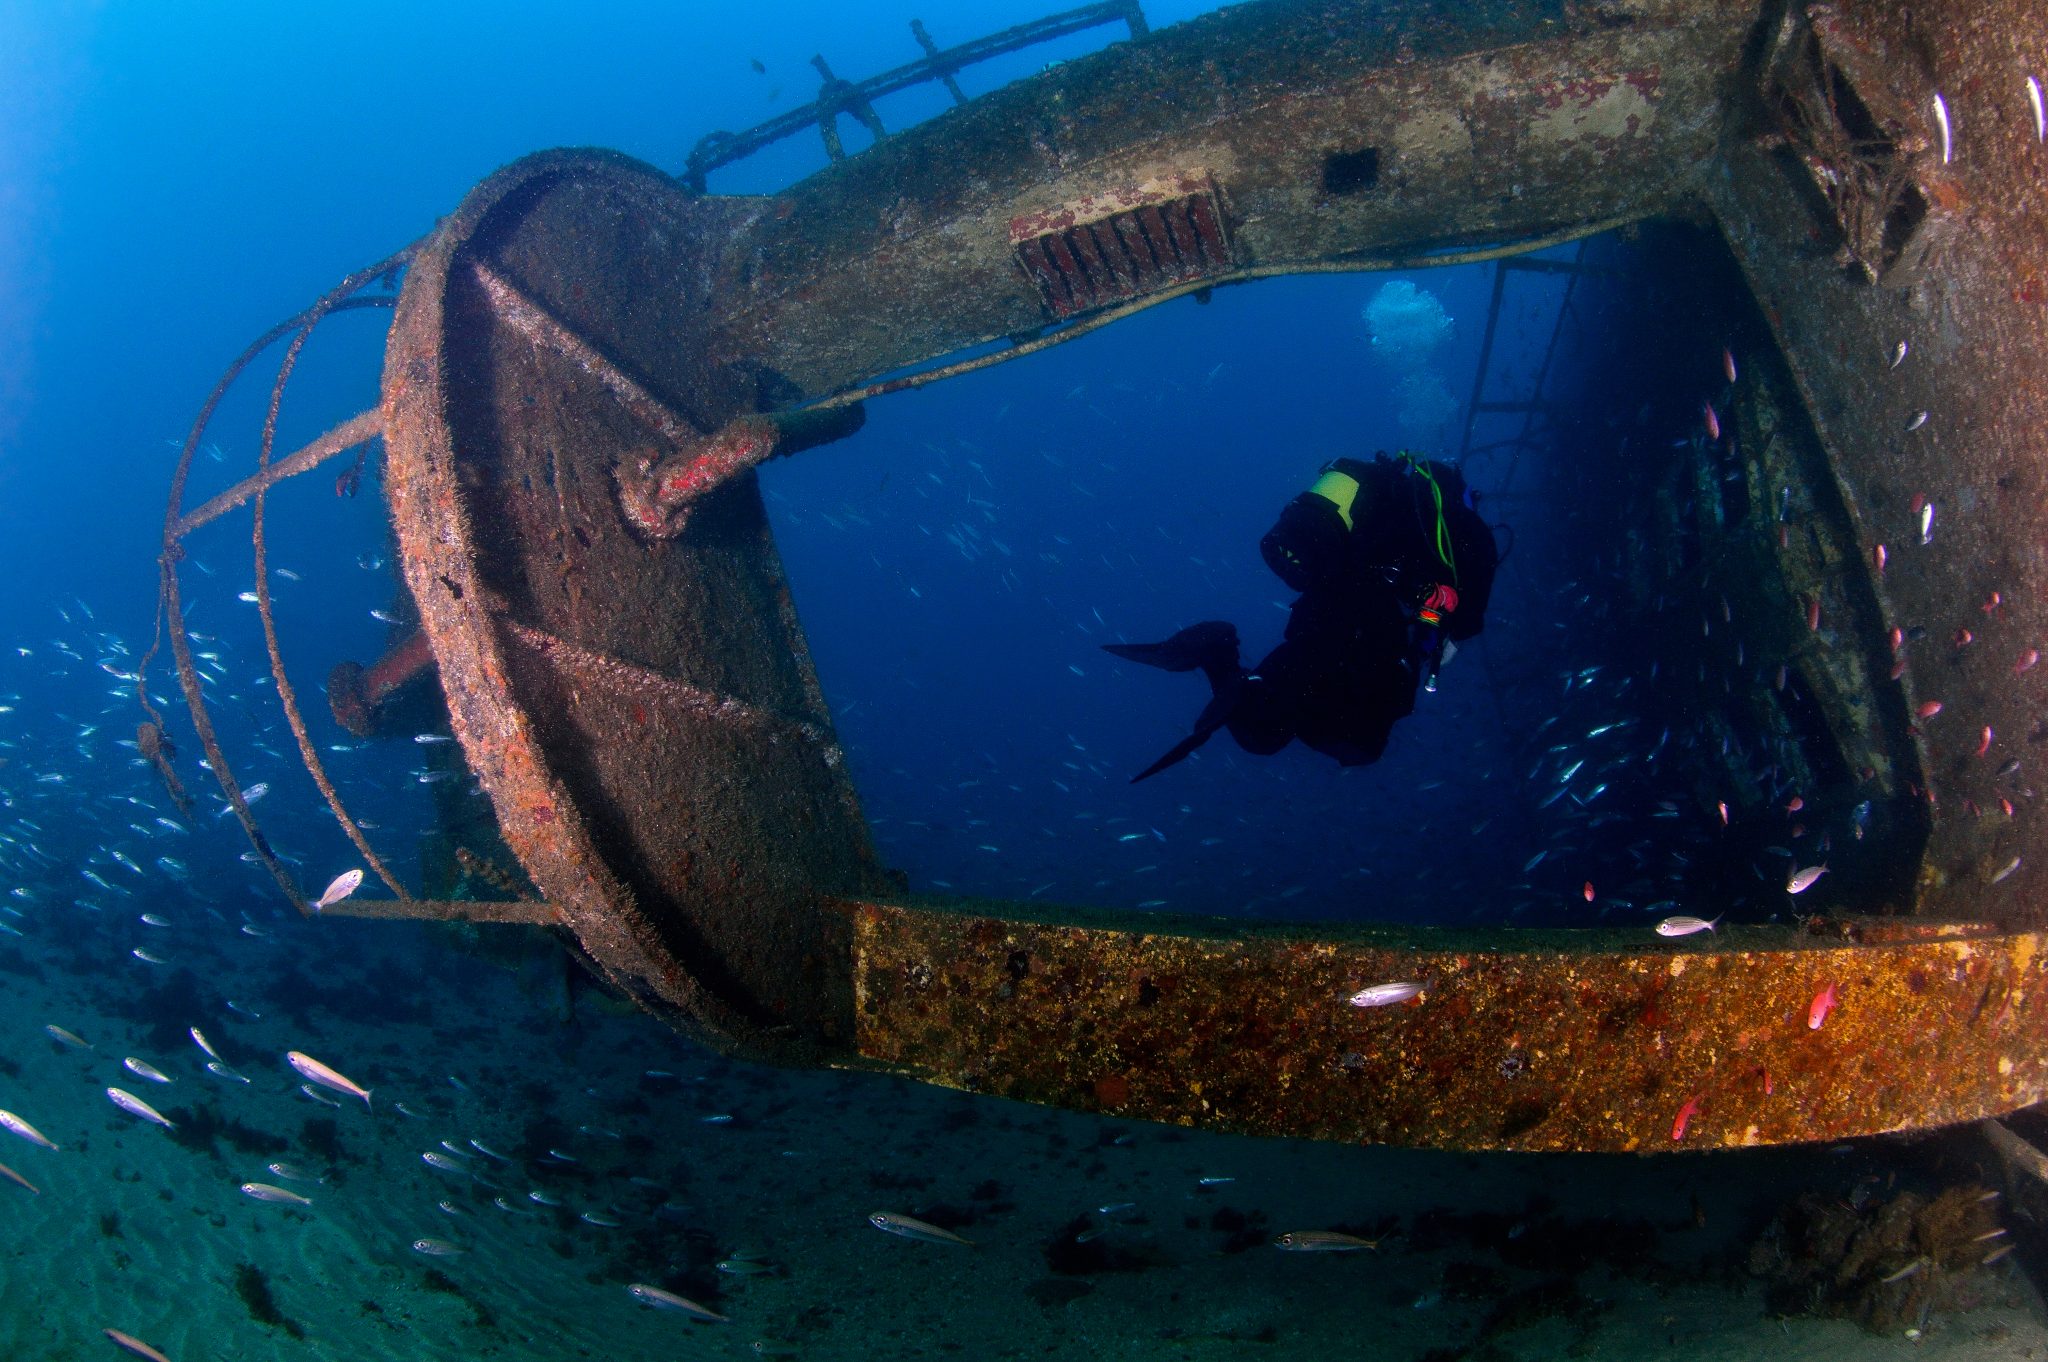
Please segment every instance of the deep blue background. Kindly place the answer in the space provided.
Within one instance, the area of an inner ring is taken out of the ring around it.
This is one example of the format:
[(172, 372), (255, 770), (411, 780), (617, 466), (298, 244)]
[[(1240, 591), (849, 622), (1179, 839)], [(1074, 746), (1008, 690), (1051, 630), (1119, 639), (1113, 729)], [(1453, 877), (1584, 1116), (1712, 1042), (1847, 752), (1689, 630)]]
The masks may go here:
[[(1176, 302), (1037, 357), (880, 402), (857, 438), (766, 470), (763, 480), (813, 650), (883, 854), (924, 890), (1281, 916), (1494, 917), (1538, 904), (1574, 906), (1585, 865), (1522, 875), (1529, 857), (1583, 831), (1533, 811), (1565, 761), (1527, 768), (1547, 691), (1594, 646), (1557, 608), (1580, 567), (1618, 571), (1619, 547), (1591, 545), (1609, 436), (1568, 456), (1475, 459), (1470, 478), (1518, 532), (1485, 635), (1396, 735), (1383, 764), (1347, 772), (1299, 748), (1256, 761), (1221, 738), (1185, 765), (1137, 788), (1126, 779), (1183, 734), (1205, 697), (1201, 681), (1115, 662), (1100, 643), (1158, 637), (1203, 617), (1235, 620), (1252, 662), (1278, 639), (1288, 595), (1257, 558), (1257, 538), (1324, 459), (1402, 445), (1390, 370), (1375, 360), (1362, 310), (1386, 278), (1360, 274), (1274, 281)], [(9, 592), (0, 613), (24, 654), (0, 657), (0, 690), (18, 693), (12, 795), (50, 854), (104, 866), (124, 834), (110, 797), (163, 802), (125, 748), (136, 716), (118, 681), (149, 638), (154, 546), (175, 445), (219, 372), (248, 340), (352, 271), (422, 234), (495, 166), (549, 145), (607, 145), (673, 171), (703, 132), (744, 126), (814, 95), (813, 51), (854, 79), (916, 57), (906, 20), (920, 11), (943, 44), (1039, 15), (1037, 5), (646, 8), (591, 17), (533, 5), (416, 13), (396, 5), (279, 14), (254, 6), (0, 9), (0, 491)], [(380, 499), (336, 500), (323, 473), (272, 498), (272, 562), (285, 652), (336, 772), (396, 863), (410, 866), (429, 811), (424, 747), (347, 744), (326, 719), (318, 682), (337, 660), (375, 657), (393, 587)], [(274, 785), (265, 819), (311, 888), (354, 859), (318, 805), (271, 702), (249, 589), (246, 515), (192, 537), (190, 622), (220, 659), (212, 692), (238, 777)], [(375, 400), (383, 314), (355, 314), (322, 328), (285, 402), (281, 450)], [(1525, 398), (1557, 310), (1558, 283), (1524, 276), (1511, 291), (1493, 361), (1490, 395)], [(1492, 272), (1473, 266), (1403, 275), (1440, 296), (1456, 332), (1432, 361), (1461, 402), (1471, 386)], [(251, 469), (269, 356), (225, 408), (187, 505)], [(815, 137), (802, 137), (711, 178), (713, 192), (769, 191), (822, 163)], [(208, 889), (276, 906), (224, 836), (189, 854)], [(981, 91), (1122, 33), (1110, 28), (974, 70), (962, 84)], [(891, 127), (938, 112), (946, 96), (929, 89), (881, 105)], [(1615, 339), (1596, 298), (1581, 296), (1579, 338)], [(104, 811), (83, 823), (62, 813), (81, 794)], [(1148, 5), (1155, 27), (1196, 10)]]

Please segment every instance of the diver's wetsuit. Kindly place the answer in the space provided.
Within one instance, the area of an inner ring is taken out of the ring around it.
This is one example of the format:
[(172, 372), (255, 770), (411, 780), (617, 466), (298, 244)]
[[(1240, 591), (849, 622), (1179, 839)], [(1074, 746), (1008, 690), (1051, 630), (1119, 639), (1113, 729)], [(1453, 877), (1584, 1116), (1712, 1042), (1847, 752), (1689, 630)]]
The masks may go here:
[[(1346, 765), (1368, 764), (1382, 756), (1393, 723), (1412, 712), (1417, 686), (1435, 665), (1443, 642), (1459, 643), (1479, 633), (1499, 559), (1492, 533), (1467, 500), (1461, 475), (1450, 464), (1378, 455), (1372, 463), (1343, 458), (1326, 467), (1316, 489), (1291, 502), (1260, 547), (1270, 566), (1299, 594), (1282, 641), (1248, 674), (1239, 665), (1239, 637), (1230, 622), (1207, 620), (1157, 644), (1104, 646), (1118, 656), (1174, 671), (1203, 670), (1214, 689), (1191, 734), (1133, 779), (1142, 780), (1180, 761), (1224, 727), (1248, 753), (1270, 755), (1295, 740)], [(1446, 611), (1435, 597), (1440, 624), (1427, 624), (1432, 587), (1453, 587), (1457, 605)]]

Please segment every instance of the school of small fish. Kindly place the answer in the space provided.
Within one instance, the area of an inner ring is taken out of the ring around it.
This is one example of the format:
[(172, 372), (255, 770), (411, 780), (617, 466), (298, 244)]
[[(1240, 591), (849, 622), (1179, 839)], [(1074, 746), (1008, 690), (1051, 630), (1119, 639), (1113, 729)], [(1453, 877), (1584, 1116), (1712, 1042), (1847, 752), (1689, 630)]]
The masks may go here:
[[(1854, 874), (1852, 845), (1882, 823), (1883, 810), (1829, 799), (1801, 782), (1802, 764), (1784, 739), (1646, 723), (1633, 707), (1663, 666), (1709, 665), (1689, 658), (1650, 660), (1647, 673), (1610, 661), (1568, 667), (1547, 678), (1554, 710), (1531, 734), (1526, 769), (1485, 773), (1527, 808), (1535, 835), (1510, 853), (1522, 877), (1491, 910), (1575, 922), (1625, 921), (1669, 941), (1673, 960), (1716, 947), (1724, 918), (1684, 911), (1697, 867), (1740, 845), (1744, 897), (1733, 922), (1791, 914), (1793, 898), (1824, 903)], [(141, 978), (166, 979), (195, 960), (198, 936), (216, 919), (252, 941), (269, 942), (278, 923), (211, 898), (203, 865), (182, 843), (213, 819), (230, 828), (235, 808), (224, 799), (195, 816), (138, 787), (110, 815), (93, 814), (91, 845), (73, 859), (46, 849), (60, 843), (52, 807), (10, 794), (0, 836), (0, 861), (24, 879), (60, 865), (83, 887), (77, 907), (118, 921), (129, 942), (121, 964)], [(108, 1052), (54, 1021), (41, 1031), (78, 1065), (107, 1068), (92, 1079), (115, 1109), (139, 1122), (131, 1139), (169, 1140), (149, 1127), (175, 1133), (189, 1088), (245, 1097), (244, 1088), (291, 1094), (357, 1121), (435, 1121), (430, 1102), (372, 1102), (372, 1089), (304, 1050), (258, 1052), (221, 1027), (257, 1017), (230, 1001), (235, 1017), (201, 1018), (248, 1073), (231, 1063), (195, 1024), (188, 1034), (204, 1058), (121, 1055), (121, 1049), (149, 1047), (72, 1018)], [(1105, 845), (1101, 867), (1135, 889), (1127, 901), (1143, 909), (1198, 907), (1207, 884), (1201, 871), (1176, 872), (1163, 857), (1197, 849), (1190, 804), (1108, 813), (1092, 792), (1122, 777), (1128, 755), (1069, 733), (1056, 770), (1033, 795), (1047, 811), (1031, 839), (1062, 848), (1079, 828)], [(612, 1205), (579, 1200), (577, 1177), (524, 1187), (580, 1165), (574, 1142), (506, 1156), (472, 1135), (421, 1151), (419, 1161), (451, 1197), (436, 1204), (447, 1237), (423, 1234), (408, 1241), (411, 1254), (451, 1262), (473, 1252), (462, 1219), (470, 1215), (551, 1216), (598, 1231), (624, 1229), (631, 1219)], [(930, 513), (916, 528), (1004, 593), (1030, 595), (1030, 563), (1047, 572), (1082, 566), (1084, 555), (1058, 534), (1027, 544), (1003, 525), (999, 466), (964, 440), (946, 449), (915, 490)], [(1785, 690), (1802, 684), (1783, 662), (1755, 652), (1729, 585), (1704, 585), (1683, 624), (1723, 666), (1729, 685)], [(1349, 977), (1324, 996), (1345, 1025), (1378, 1030), (1433, 1023), (1457, 989), (1456, 979), (1375, 979)], [(1732, 483), (1747, 426), (1732, 390), (1752, 365), (1723, 345), (1717, 360), (1722, 387), (1678, 409), (1686, 449), (1720, 483)], [(969, 752), (946, 794), (961, 846), (962, 881), (978, 873), (977, 863), (1007, 865), (1017, 853), (1011, 835), (993, 831), (976, 792), (1003, 781), (993, 752)], [(329, 1213), (344, 1191), (316, 1170), (280, 1159), (263, 1167), (270, 1181), (222, 1182), (226, 1201), (238, 1189), (252, 1212), (288, 1219)], [(63, 639), (37, 646), (62, 669), (97, 670), (121, 683), (110, 693), (123, 705), (132, 699), (136, 662), (127, 643), (98, 625), (81, 601)], [(1968, 503), (1945, 495), (1941, 507), (1923, 497), (1886, 524), (1900, 574), (1909, 570), (1915, 542), (1938, 553), (1968, 536)], [(2003, 742), (1951, 691), (1954, 712), (1921, 690), (1900, 710), (1937, 735), (1949, 724), (1965, 734), (1955, 751), (2004, 758), (2020, 748), (2016, 729)], [(878, 1253), (947, 1254), (977, 1246), (955, 1230), (893, 1209), (870, 1213), (869, 1226), (901, 1243), (878, 1240)], [(405, 744), (410, 784), (477, 795), (449, 734), (428, 730)], [(1783, 625), (1809, 643), (1830, 647), (1852, 613), (1851, 602), (1823, 587), (1785, 605)], [(288, 745), (274, 725), (257, 731), (251, 768), (272, 778), (241, 785), (241, 803), (274, 808), (290, 797)], [(29, 1159), (72, 1158), (86, 1131), (49, 1119), (23, 1094), (6, 1095), (65, 1139), (61, 1146), (23, 1116), (0, 1110), (0, 1125)], [(265, 677), (233, 677), (233, 653), (216, 634), (200, 633), (195, 664), (209, 696), (240, 699), (265, 685)], [(1333, 1229), (1297, 1229), (1271, 1238), (1274, 1249), (1303, 1254), (1354, 1254), (1375, 1249), (1379, 1241)], [(1996, 651), (1996, 667), (2019, 678), (2039, 664), (2038, 649), (1942, 623), (1936, 638)], [(61, 748), (24, 752), (10, 736), (0, 748), (54, 798), (75, 778)], [(1590, 579), (1563, 584), (1561, 615), (1588, 630), (1611, 618), (1607, 583)], [(624, 1291), (643, 1306), (707, 1324), (728, 1322), (728, 1315), (659, 1285), (634, 1281)], [(1662, 781), (1662, 762), (1675, 753), (1711, 751), (1726, 787), (1700, 790)], [(1928, 104), (1942, 165), (1950, 165), (1977, 124), (1935, 92)], [(1312, 897), (1301, 883), (1245, 884), (1239, 898), (1248, 910), (1278, 915)], [(1053, 878), (1065, 853), (1053, 851), (1009, 889), (1025, 900), (1076, 892), (1076, 882)], [(1673, 1114), (1669, 1139), (1678, 1144), (1715, 1124), (1712, 1092), (1689, 1093)], [(779, 515), (850, 531), (869, 527), (868, 510), (853, 501), (833, 509), (786, 506)], [(1816, 979), (1805, 1012), (1807, 1030), (1822, 1033), (1844, 1003), (1842, 982)], [(365, 882), (361, 867), (336, 874), (309, 902), (316, 912), (350, 899)], [(1936, 412), (1899, 410), (1886, 428), (1933, 440), (1946, 428)], [(15, 936), (43, 899), (64, 906), (44, 890), (17, 890), (0, 930)], [(1806, 510), (1790, 488), (1761, 489), (1786, 535)], [(1488, 816), (1446, 830), (1445, 842), (1461, 846), (1503, 836)], [(737, 1252), (716, 1264), (721, 1275), (740, 1279), (774, 1270), (760, 1258)], [(1116, 635), (1101, 609), (1064, 621), (1084, 641)], [(108, 744), (90, 715), (63, 735), (81, 754)], [(901, 832), (932, 836), (937, 818), (875, 820), (885, 840)], [(2031, 75), (2023, 83), (2038, 142), (2048, 138), (2041, 86)], [(1243, 834), (1241, 847), (1211, 832), (1198, 849), (1222, 857), (1256, 849), (1256, 834)], [(2022, 869), (2022, 857), (2000, 855), (1978, 873), (1998, 885)], [(1213, 582), (1229, 579), (1223, 565), (1189, 553), (1183, 570)], [(1909, 646), (1937, 647), (1894, 628), (1890, 651), (1901, 680)], [(162, 1352), (111, 1327), (105, 1337), (128, 1352), (165, 1362)], [(1377, 885), (1397, 872), (1380, 865), (1360, 865), (1345, 872), (1359, 886)], [(374, 1058), (337, 1053), (329, 1057), (366, 1079), (380, 1079)], [(103, 1085), (115, 1065), (173, 1114), (122, 1087)], [(0, 1179), (23, 1195), (42, 1195), (30, 1178), (0, 1163)], [(1129, 1203), (1109, 1203), (1098, 1212), (1104, 1234), (1132, 1212)], [(1889, 356), (1865, 356), (1896, 371), (1913, 351), (1902, 338)], [(1892, 558), (1885, 542), (1864, 541), (1880, 578)], [(1431, 862), (1416, 879), (1436, 887), (1457, 868)], [(709, 1131), (736, 1124), (733, 1112), (694, 1116)], [(329, 754), (347, 761), (364, 746), (344, 738), (330, 743)], [(1062, 493), (1079, 502), (1096, 496), (1081, 474)], [(405, 615), (378, 608), (368, 613), (379, 624), (406, 625)], [(1797, 1029), (1799, 1001), (1787, 998), (1779, 1023)], [(930, 579), (902, 586), (913, 598), (936, 586)], [(1199, 1178), (1202, 1192), (1230, 1183), (1228, 1176)], [(336, 862), (315, 860), (311, 885)], [(1087, 680), (1086, 668), (1065, 663), (1064, 674)], [(1066, 395), (1077, 405), (1089, 396), (1084, 384)], [(944, 877), (926, 877), (937, 890), (955, 887)], [(234, 599), (254, 603), (259, 593), (243, 589)], [(297, 583), (298, 573), (277, 567), (276, 576)], [(367, 571), (386, 566), (377, 558), (358, 562)], [(1852, 1020), (1858, 994), (1851, 988), (1846, 1000)], [(1042, 455), (1066, 476), (1059, 454)], [(1427, 782), (1414, 792), (1419, 800), (1435, 792)], [(320, 1119), (345, 1119), (308, 1105)], [(322, 1050), (319, 1036), (300, 1042)]]

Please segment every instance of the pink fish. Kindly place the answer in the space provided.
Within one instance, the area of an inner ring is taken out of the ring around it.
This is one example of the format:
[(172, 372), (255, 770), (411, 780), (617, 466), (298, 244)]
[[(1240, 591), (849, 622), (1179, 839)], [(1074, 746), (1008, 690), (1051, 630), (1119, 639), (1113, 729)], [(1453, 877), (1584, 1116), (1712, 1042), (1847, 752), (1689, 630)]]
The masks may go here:
[(1737, 381), (1737, 365), (1731, 349), (1724, 346), (1721, 355), (1723, 372), (1726, 379), (1731, 385)]
[(1717, 441), (1721, 438), (1721, 428), (1718, 416), (1710, 402), (1702, 402), (1703, 421), (1710, 439)]
[(312, 904), (313, 911), (319, 911), (352, 895), (362, 882), (365, 873), (358, 867), (345, 872), (335, 878)]
[(286, 1057), (289, 1064), (298, 1072), (315, 1083), (346, 1094), (361, 1097), (365, 1102), (367, 1107), (371, 1105), (371, 1093), (327, 1065), (301, 1052), (291, 1051)]
[(1808, 1022), (1809, 1029), (1819, 1030), (1838, 1001), (1837, 985), (1831, 983), (1814, 997), (1809, 1007)]
[(1671, 1138), (1675, 1142), (1683, 1141), (1690, 1121), (1698, 1111), (1703, 1097), (1703, 1093), (1694, 1093), (1681, 1107), (1677, 1113), (1672, 1128)]
[(2020, 655), (2013, 667), (2013, 673), (2017, 675), (2022, 674), (2031, 669), (2040, 662), (2040, 654), (2038, 650), (2028, 649)]
[(1915, 711), (1916, 717), (1923, 719), (1928, 719), (1940, 714), (1943, 708), (1942, 702), (1938, 700), (1928, 700), (1920, 704)]
[(152, 1362), (169, 1362), (168, 1358), (159, 1350), (127, 1333), (113, 1328), (107, 1328), (102, 1331), (112, 1341), (120, 1347)]

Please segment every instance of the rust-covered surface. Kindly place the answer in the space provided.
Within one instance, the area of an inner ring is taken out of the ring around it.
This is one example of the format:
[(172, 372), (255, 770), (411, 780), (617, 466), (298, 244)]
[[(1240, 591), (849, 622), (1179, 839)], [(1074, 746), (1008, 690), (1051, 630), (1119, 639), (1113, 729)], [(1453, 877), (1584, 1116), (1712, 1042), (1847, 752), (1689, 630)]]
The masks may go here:
[[(1743, 27), (1736, 6), (1640, 7), (1626, 24), (1419, 5), (1396, 30), (1349, 7), (1295, 2), (1234, 11), (1060, 66), (886, 142), (770, 200), (694, 196), (660, 173), (605, 153), (549, 152), (509, 167), (476, 189), (411, 262), (387, 354), (385, 408), (392, 505), (407, 574), (469, 762), (492, 797), (507, 844), (613, 980), (716, 1041), (787, 1058), (846, 1046), (852, 1007), (837, 919), (808, 910), (816, 895), (886, 892), (807, 657), (750, 470), (766, 457), (851, 430), (793, 410), (802, 400), (903, 364), (1199, 279), (1206, 283), (1329, 256), (1520, 236), (1667, 207), (1714, 147), (1716, 76), (1733, 60)], [(1102, 256), (1092, 229), (1130, 227), (1120, 261)]]
[(1100, 203), (1199, 175), (1212, 182), (1220, 229), (1239, 271), (1306, 267), (1348, 255), (1509, 241), (1603, 219), (1673, 210), (1715, 154), (1724, 88), (1756, 11), (1733, 0), (1558, 7), (1431, 3), (1367, 8), (1342, 0), (1236, 6), (1055, 67), (899, 134), (786, 190), (737, 245), (750, 256), (744, 288), (729, 299), (733, 337), (763, 354), (802, 397), (815, 397), (891, 369), (990, 340), (1029, 335), (1065, 314), (1013, 250), (1011, 222), (1088, 215)]
[[(1853, 561), (1830, 566), (1836, 581), (1853, 573), (1875, 590), (1878, 632), (1898, 674), (1874, 677), (1871, 702), (1907, 716), (1931, 830), (1919, 877), (1917, 907), (1930, 913), (2028, 921), (2042, 884), (2041, 807), (2034, 795), (2048, 670), (2033, 665), (2048, 644), (2048, 463), (2042, 458), (2048, 399), (2048, 160), (2026, 78), (2048, 79), (2038, 6), (2007, 0), (1976, 0), (1929, 9), (1881, 3), (1794, 8), (1769, 32), (1760, 98), (1730, 129), (1721, 164), (1703, 187), (1775, 333), (1828, 454), (1855, 537)], [(1788, 118), (1784, 71), (1826, 52), (1863, 111), (1838, 92), (1839, 129), (1809, 93), (1804, 114)], [(1815, 191), (1816, 176), (1843, 186), (1831, 205)], [(1951, 125), (1945, 164), (1937, 95)], [(1889, 246), (1871, 219), (1894, 214)]]
[(622, 509), (620, 478), (653, 452), (682, 452), (759, 402), (747, 370), (706, 361), (708, 302), (738, 207), (683, 196), (665, 178), (612, 157), (572, 153), (532, 159), (482, 185), (413, 262), (388, 346), (385, 388), (392, 507), (410, 589), (434, 648), (455, 734), (493, 801), (506, 843), (612, 982), (712, 1040), (790, 1057), (843, 1038), (848, 995), (832, 922), (792, 910), (819, 887), (850, 891), (880, 882), (751, 477), (733, 478), (692, 502), (687, 538), (643, 535)]
[[(1704, 0), (1519, 7), (1270, 0), (1236, 7), (1049, 69), (875, 145), (770, 198), (707, 197), (624, 157), (575, 150), (528, 157), (481, 184), (410, 260), (387, 352), (381, 423), (406, 581), (462, 747), (542, 905), (518, 898), (495, 916), (564, 924), (616, 985), (709, 1042), (779, 1059), (873, 1065), (1011, 1097), (1260, 1133), (1472, 1148), (1624, 1150), (1817, 1140), (1979, 1118), (2044, 1096), (2042, 943), (2023, 923), (2042, 857), (2027, 763), (2037, 749), (2048, 575), (2038, 532), (2048, 480), (2038, 449), (2048, 348), (2043, 150), (2018, 43), (2035, 25), (2015, 0), (1966, 0), (1927, 20), (1883, 3), (1816, 11)], [(983, 344), (1031, 341), (1198, 287), (1458, 245), (1513, 242), (1706, 205), (1729, 240), (1783, 350), (1735, 385), (1727, 423), (1757, 497), (1723, 524), (1731, 562), (1786, 619), (1767, 631), (1811, 683), (1858, 781), (1922, 801), (1892, 853), (1928, 837), (1917, 880), (1914, 926), (1860, 920), (1829, 936), (1755, 927), (1674, 943), (1606, 934), (1289, 933), (1145, 918), (1083, 926), (891, 905), (788, 594), (752, 471), (762, 460), (846, 434), (861, 417), (826, 400), (871, 379)], [(427, 662), (418, 645), (343, 687), (364, 712)], [(1346, 1004), (1360, 987), (1403, 979), (1427, 985), (1418, 1000), (1379, 1009)], [(1798, 482), (1808, 523), (1767, 535), (1773, 484)]]
[[(1123, 1116), (1268, 1135), (1473, 1149), (1651, 1151), (1827, 1140), (1974, 1119), (2048, 1097), (2048, 964), (2041, 936), (1965, 925), (1842, 923), (1829, 935), (1756, 927), (1674, 944), (1622, 933), (1240, 932), (1239, 923), (1172, 924), (1176, 933), (1019, 921), (868, 902), (841, 907), (853, 924), (860, 1058), (953, 1087)], [(1346, 999), (1371, 984), (1418, 980), (1426, 991), (1405, 1004), (1360, 1009)]]

